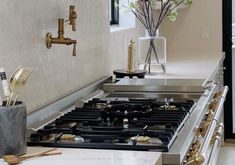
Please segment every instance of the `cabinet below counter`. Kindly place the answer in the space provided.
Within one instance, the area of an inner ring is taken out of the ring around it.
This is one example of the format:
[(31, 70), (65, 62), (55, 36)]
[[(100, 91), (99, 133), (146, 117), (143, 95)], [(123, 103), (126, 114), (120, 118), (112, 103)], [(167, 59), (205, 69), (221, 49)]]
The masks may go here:
[[(22, 162), (22, 165), (57, 165), (66, 165), (64, 164), (73, 165), (79, 165), (77, 164), (84, 165), (162, 165), (162, 154), (159, 152), (153, 152), (135, 151), (131, 151), (109, 150), (105, 150), (83, 149), (75, 149), (63, 148), (59, 148), (55, 151), (62, 152), (62, 155), (45, 156), (29, 159)], [(48, 148), (38, 147), (28, 147), (28, 154), (30, 154), (46, 150)], [(0, 160), (0, 164), (2, 165), (6, 165), (8, 164), (1, 159)]]

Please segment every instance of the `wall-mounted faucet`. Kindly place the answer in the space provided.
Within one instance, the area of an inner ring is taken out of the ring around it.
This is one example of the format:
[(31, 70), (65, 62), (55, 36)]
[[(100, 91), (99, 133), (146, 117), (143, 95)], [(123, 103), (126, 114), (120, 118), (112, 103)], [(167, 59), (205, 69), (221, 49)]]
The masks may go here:
[[(76, 56), (76, 45), (77, 41), (75, 40), (73, 40), (69, 38), (65, 38), (64, 35), (64, 19), (58, 19), (58, 36), (55, 38), (52, 37), (51, 33), (47, 33), (46, 38), (46, 45), (48, 49), (52, 47), (52, 44), (64, 44), (69, 45), (73, 44), (74, 45), (73, 50), (73, 56)], [(76, 27), (75, 28), (76, 30)]]
[(71, 5), (69, 9), (69, 20), (66, 20), (66, 22), (69, 21), (69, 24), (72, 25), (72, 31), (76, 31), (76, 22), (77, 14), (75, 8), (75, 6)]

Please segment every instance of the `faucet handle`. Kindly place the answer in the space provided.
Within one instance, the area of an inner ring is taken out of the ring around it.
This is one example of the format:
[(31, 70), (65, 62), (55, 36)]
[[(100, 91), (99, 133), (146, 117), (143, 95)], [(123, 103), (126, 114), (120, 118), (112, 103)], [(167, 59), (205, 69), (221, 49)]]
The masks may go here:
[(69, 24), (72, 25), (72, 31), (76, 31), (76, 22), (77, 14), (75, 10), (75, 6), (74, 5), (70, 5), (69, 14), (69, 22), (70, 20)]
[(74, 40), (73, 47), (73, 55), (75, 58), (76, 54), (76, 46), (77, 42), (78, 41)]

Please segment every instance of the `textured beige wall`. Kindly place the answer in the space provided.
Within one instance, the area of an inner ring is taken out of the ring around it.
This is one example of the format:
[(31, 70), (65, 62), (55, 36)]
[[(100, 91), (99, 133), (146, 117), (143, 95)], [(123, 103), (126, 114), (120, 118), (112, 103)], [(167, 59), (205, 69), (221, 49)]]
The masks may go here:
[[(9, 77), (11, 73), (15, 70), (18, 65), (31, 66), (34, 70), (26, 86), (23, 90), (22, 100), (28, 104), (28, 112), (34, 111), (37, 107), (50, 102), (77, 89), (81, 88), (111, 73), (111, 69), (120, 66), (120, 61), (115, 60), (123, 58), (123, 44), (118, 42), (122, 39), (117, 42), (115, 36), (112, 40), (112, 35), (110, 35), (110, 30), (108, 14), (108, 0), (48, 0), (50, 1), (36, 0), (31, 1), (29, 0), (2, 0), (0, 7), (0, 66), (5, 68)], [(57, 18), (68, 18), (68, 9), (71, 4), (75, 4), (78, 12), (78, 25), (76, 33), (71, 31), (71, 26), (65, 25), (65, 37), (69, 37), (78, 41), (77, 53), (77, 57), (72, 58), (72, 46), (58, 45), (53, 45), (52, 49), (47, 49), (45, 45), (45, 36), (47, 32), (51, 32), (55, 38), (57, 34)], [(109, 43), (116, 46), (112, 46), (113, 54), (109, 55)], [(126, 35), (130, 33), (126, 32)], [(123, 37), (119, 34), (121, 38)], [(2, 93), (1, 88), (0, 93)]]
[[(107, 59), (108, 65), (107, 64), (110, 75), (111, 75), (113, 70), (116, 69), (120, 69), (127, 68), (127, 63), (128, 47), (130, 40), (133, 39), (137, 42), (135, 43), (138, 44), (138, 40), (139, 32), (137, 27), (135, 28), (130, 28), (125, 30), (114, 32), (113, 31), (110, 35), (109, 44), (109, 54)], [(137, 56), (137, 52), (134, 54)], [(136, 50), (137, 51), (137, 47)]]
[[(0, 7), (0, 66), (7, 70), (8, 77), (15, 69), (19, 65), (31, 66), (35, 69), (23, 91), (22, 100), (27, 103), (29, 113), (38, 107), (69, 93), (74, 90), (81, 88), (107, 75), (111, 74), (113, 69), (125, 67), (127, 58), (126, 53), (127, 45), (130, 39), (139, 36), (138, 30), (134, 28), (119, 32), (110, 33), (108, 15), (108, 0), (51, 0), (47, 1), (39, 0), (20, 0), (2, 0)], [(193, 56), (196, 54), (210, 52), (210, 54), (221, 52), (222, 42), (222, 29), (221, 25), (222, 9), (221, 0), (197, 0), (191, 7), (180, 11), (177, 21), (173, 23), (167, 21), (162, 25), (160, 30), (167, 38), (168, 57)], [(78, 27), (76, 32), (72, 32), (69, 25), (65, 25), (65, 36), (78, 40), (77, 58), (72, 58), (72, 46), (55, 45), (50, 49), (45, 48), (45, 36), (47, 32), (51, 32), (53, 36), (57, 35), (57, 18), (68, 18), (68, 7), (72, 4), (76, 5), (78, 12)], [(201, 30), (204, 28), (209, 29), (210, 33), (209, 39), (201, 39)]]
[[(178, 12), (179, 14), (175, 22), (171, 22), (168, 20), (164, 22), (160, 28), (160, 33), (167, 38), (167, 49), (169, 58), (176, 58), (184, 56), (198, 56), (201, 54), (205, 55), (206, 54), (213, 54), (213, 53), (217, 54), (222, 52), (222, 0), (193, 0), (193, 3), (191, 7), (179, 10)], [(208, 38), (201, 36), (203, 32), (205, 35), (205, 31), (208, 35)]]

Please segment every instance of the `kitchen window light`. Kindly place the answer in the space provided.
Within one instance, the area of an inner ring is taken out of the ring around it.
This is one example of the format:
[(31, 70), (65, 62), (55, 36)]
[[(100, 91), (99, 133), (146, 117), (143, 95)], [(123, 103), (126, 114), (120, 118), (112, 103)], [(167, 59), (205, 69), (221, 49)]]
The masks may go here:
[(135, 17), (133, 13), (127, 11), (123, 8), (117, 7), (115, 7), (115, 3), (120, 3), (124, 6), (128, 4), (128, 1), (133, 1), (131, 0), (109, 0), (109, 9), (110, 25), (110, 32), (113, 32), (121, 30), (125, 30), (130, 28), (134, 28), (135, 26)]
[(118, 25), (119, 23), (119, 8), (117, 7), (115, 7), (115, 3), (119, 3), (119, 0), (109, 0), (109, 11), (110, 25)]

